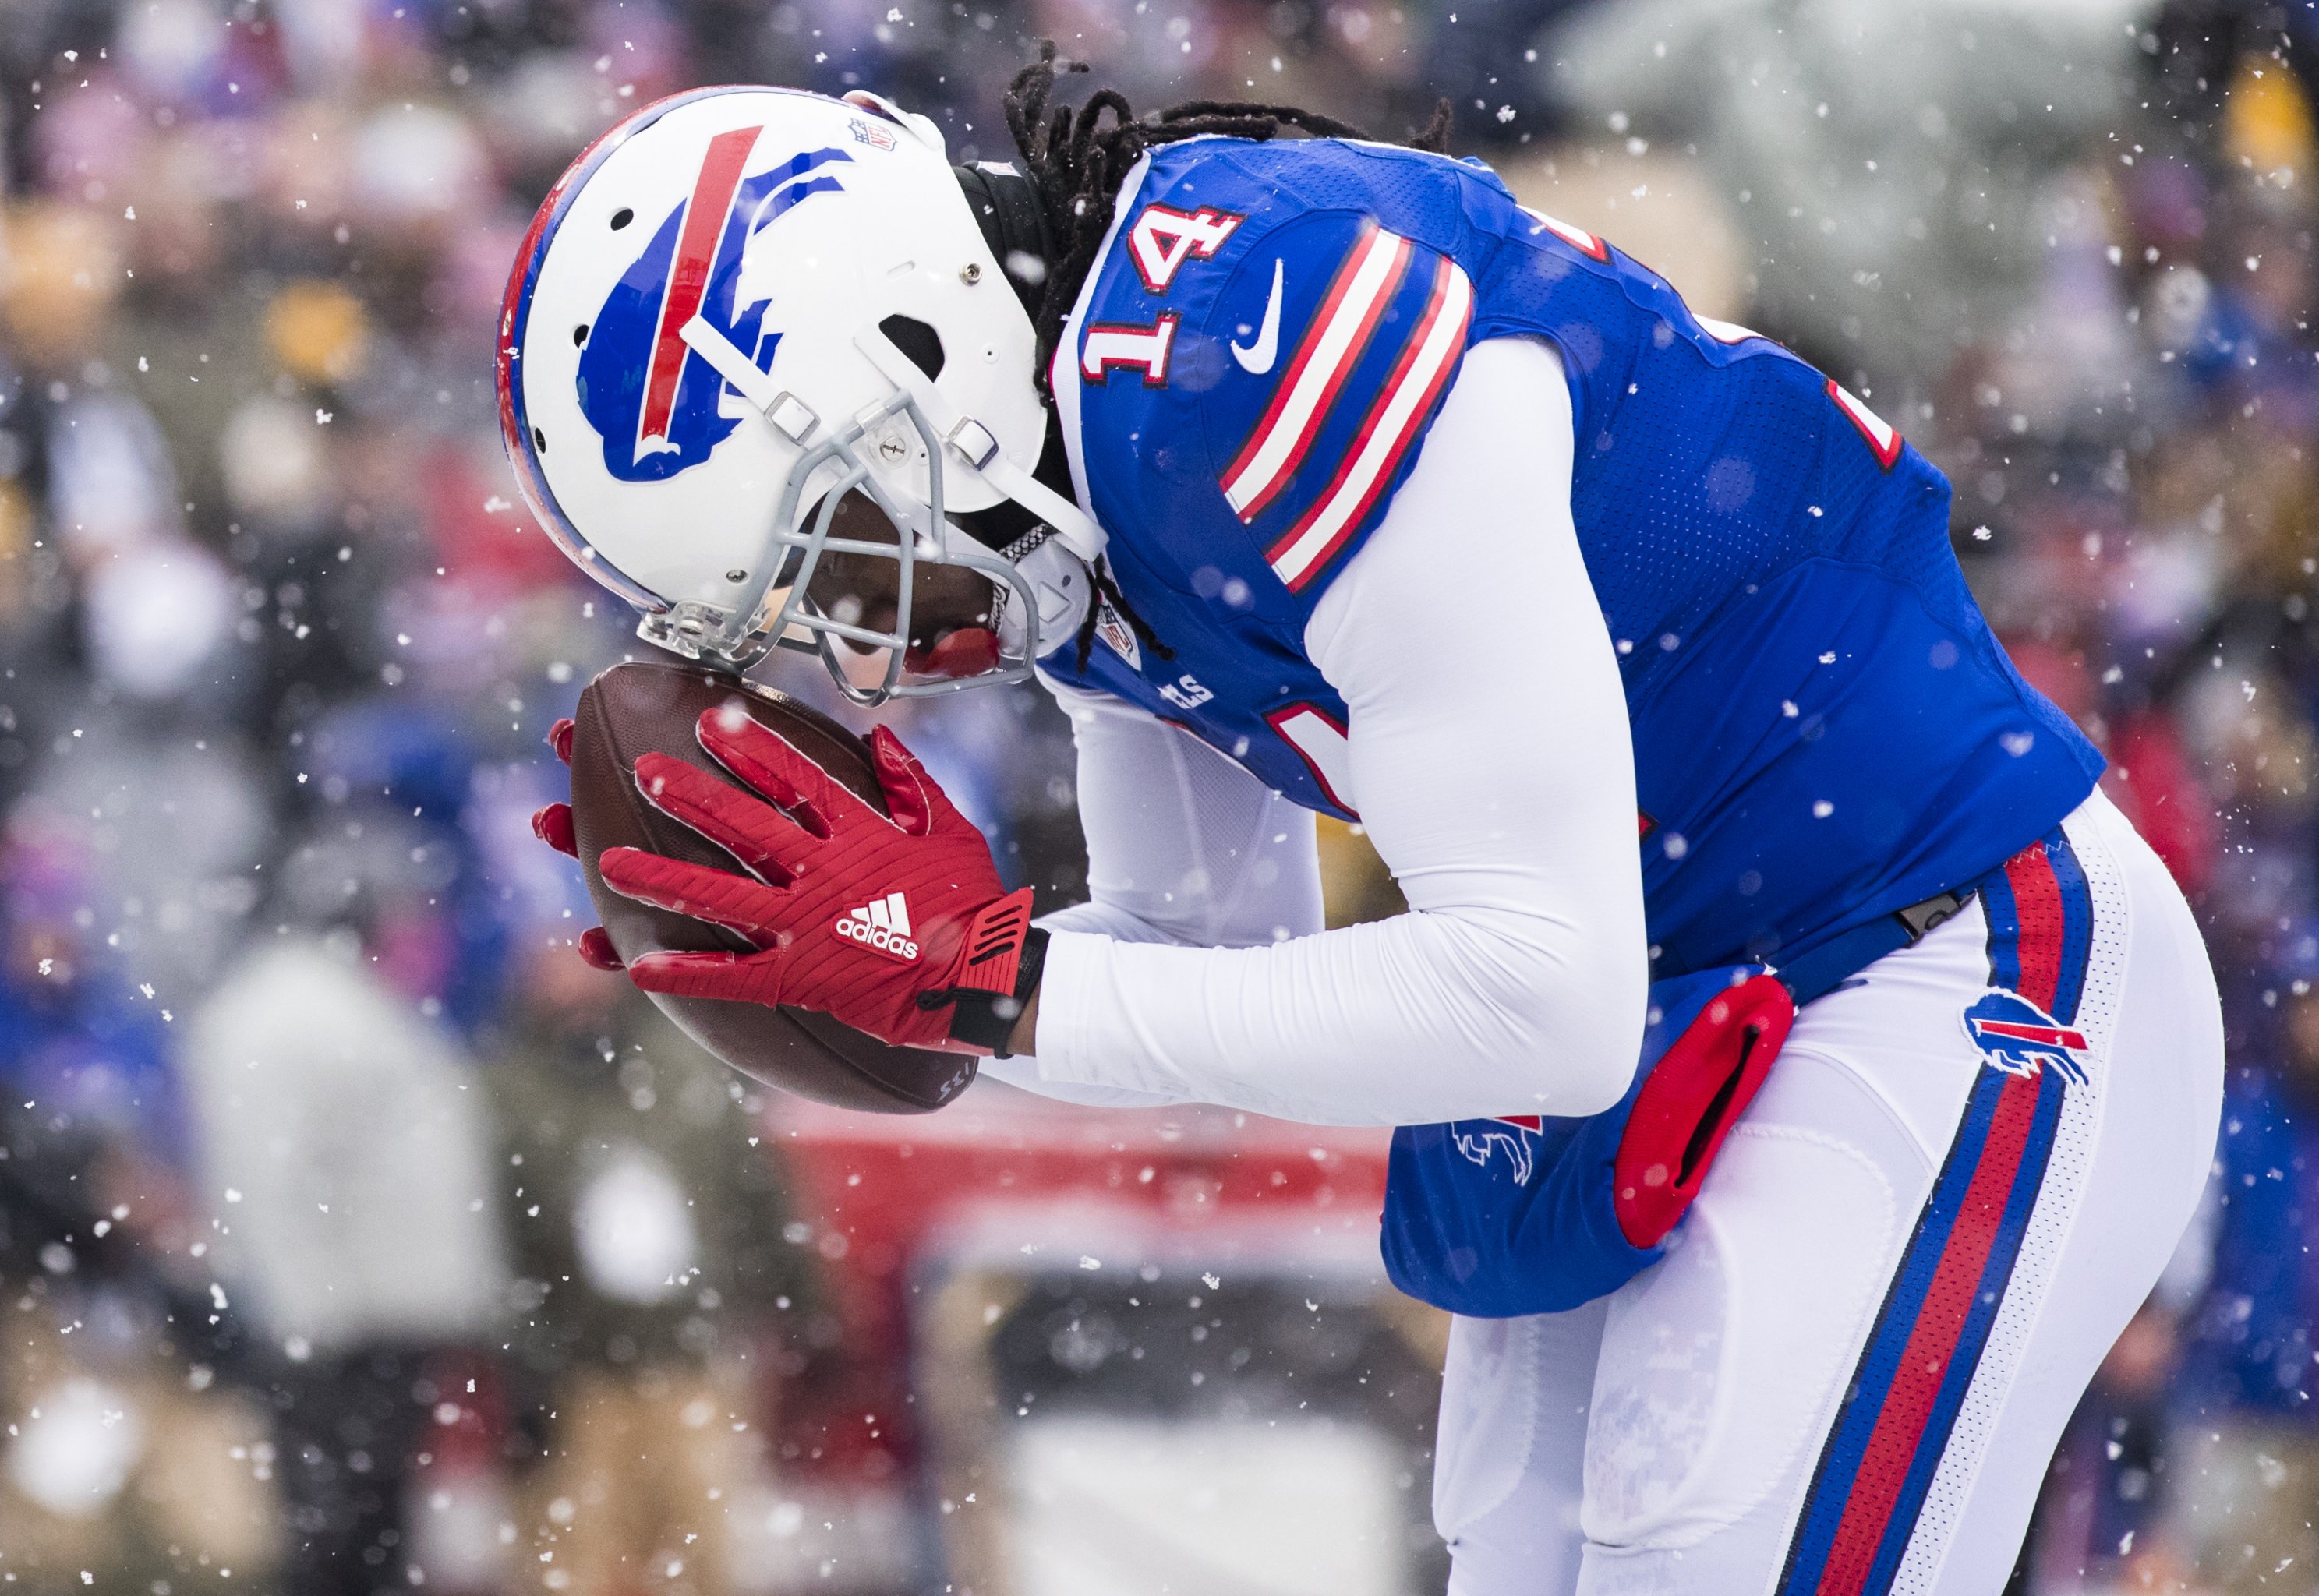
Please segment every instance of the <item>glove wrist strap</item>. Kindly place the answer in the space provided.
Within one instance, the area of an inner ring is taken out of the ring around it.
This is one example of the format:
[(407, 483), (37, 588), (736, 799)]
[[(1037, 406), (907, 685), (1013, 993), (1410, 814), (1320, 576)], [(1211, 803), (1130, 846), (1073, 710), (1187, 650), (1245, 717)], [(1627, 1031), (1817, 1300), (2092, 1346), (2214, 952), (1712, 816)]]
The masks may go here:
[(970, 924), (948, 987), (919, 994), (916, 1003), (923, 1011), (952, 1005), (949, 1039), (1000, 1057), (1009, 1057), (1005, 1045), (1032, 992), (1037, 989), (1048, 934), (1030, 925), (1033, 892), (1026, 887), (984, 906)]
[(1015, 1026), (1040, 983), (1050, 934), (1042, 928), (1026, 927), (1016, 951), (1013, 978), (1005, 991), (952, 988), (953, 1007), (949, 1032), (950, 1038), (1002, 1059), (1014, 1056), (1006, 1046)]

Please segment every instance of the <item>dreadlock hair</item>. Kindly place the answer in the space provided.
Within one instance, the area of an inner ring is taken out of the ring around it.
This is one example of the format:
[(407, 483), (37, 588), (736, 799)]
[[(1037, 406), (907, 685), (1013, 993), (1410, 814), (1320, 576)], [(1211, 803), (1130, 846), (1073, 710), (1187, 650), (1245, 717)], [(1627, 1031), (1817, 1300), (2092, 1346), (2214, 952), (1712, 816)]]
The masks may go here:
[[(1035, 378), (1044, 392), (1054, 349), (1114, 219), (1117, 186), (1149, 147), (1208, 134), (1268, 141), (1288, 127), (1313, 137), (1365, 139), (1368, 136), (1349, 123), (1295, 106), (1210, 100), (1187, 102), (1140, 119), (1122, 94), (1099, 89), (1077, 108), (1050, 103), (1060, 77), (1088, 70), (1085, 63), (1060, 60), (1054, 41), (1043, 41), (1037, 59), (1016, 73), (1003, 99), (1006, 119), (1038, 198), (1053, 252), (1033, 320), (1038, 341)], [(1163, 661), (1175, 654), (1130, 604), (1100, 555), (1090, 568), (1096, 588), (1145, 646)], [(1444, 97), (1410, 147), (1446, 154), (1451, 132), (1451, 104)], [(1096, 636), (1101, 606), (1091, 604), (1076, 637), (1077, 668), (1085, 672)]]
[[(1173, 661), (1176, 654), (1134, 609), (1115, 582), (1105, 555), (1097, 554), (1089, 570), (1097, 593), (1123, 618), (1142, 646), (1150, 647), (1161, 661)], [(1076, 669), (1082, 676), (1087, 672), (1101, 615), (1101, 606), (1090, 602), (1076, 636)]]
[[(1041, 204), (1057, 257), (1050, 261), (1035, 322), (1038, 338), (1037, 382), (1044, 388), (1053, 351), (1112, 222), (1118, 184), (1150, 146), (1210, 134), (1267, 141), (1291, 126), (1313, 137), (1365, 139), (1368, 136), (1349, 124), (1298, 107), (1214, 100), (1189, 101), (1139, 119), (1122, 94), (1098, 89), (1079, 107), (1050, 104), (1059, 77), (1088, 70), (1083, 62), (1060, 60), (1055, 41), (1043, 41), (1037, 59), (1016, 73), (1003, 99), (1006, 119)], [(1411, 148), (1446, 154), (1451, 132), (1451, 103), (1442, 98), (1427, 126), (1408, 141)]]

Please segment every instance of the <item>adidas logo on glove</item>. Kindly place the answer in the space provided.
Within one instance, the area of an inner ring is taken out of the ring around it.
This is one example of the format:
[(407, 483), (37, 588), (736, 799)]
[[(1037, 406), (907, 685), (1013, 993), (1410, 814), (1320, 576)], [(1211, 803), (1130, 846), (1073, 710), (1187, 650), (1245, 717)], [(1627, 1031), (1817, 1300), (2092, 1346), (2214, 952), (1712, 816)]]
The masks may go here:
[(897, 891), (865, 906), (852, 908), (834, 924), (837, 933), (901, 962), (913, 962), (919, 957), (920, 946), (913, 938), (910, 921), (903, 893)]

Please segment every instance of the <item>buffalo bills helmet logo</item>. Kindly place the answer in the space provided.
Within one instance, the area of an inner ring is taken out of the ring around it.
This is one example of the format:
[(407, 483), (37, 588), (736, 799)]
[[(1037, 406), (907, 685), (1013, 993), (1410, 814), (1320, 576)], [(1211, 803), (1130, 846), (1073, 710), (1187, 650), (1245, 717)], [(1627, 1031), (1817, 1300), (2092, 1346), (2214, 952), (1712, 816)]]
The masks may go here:
[(762, 329), (767, 299), (746, 297), (743, 259), (753, 237), (812, 194), (844, 190), (832, 167), (853, 158), (841, 148), (806, 151), (751, 177), (743, 174), (762, 127), (725, 131), (710, 140), (690, 196), (666, 216), (586, 329), (578, 371), (578, 398), (583, 412), (602, 440), (605, 467), (615, 479), (629, 482), (662, 481), (700, 463), (739, 425), (742, 412), (724, 413), (725, 382), (682, 340), (681, 330), (696, 314), (722, 332), (762, 369), (769, 371), (781, 334)]
[(1504, 1150), (1517, 1186), (1528, 1184), (1535, 1166), (1535, 1144), (1540, 1136), (1542, 1122), (1539, 1115), (1520, 1115), (1457, 1123), (1449, 1127), (1453, 1143), (1460, 1154), (1475, 1164), (1487, 1168), (1495, 1150)]
[(1992, 987), (1963, 1013), (1964, 1029), (1990, 1066), (2015, 1075), (2035, 1078), (2046, 1065), (2057, 1069), (2066, 1080), (2082, 1084), (2088, 1079), (2079, 1057), (2089, 1050), (2085, 1035), (2076, 1029), (2063, 1025), (2028, 999), (2013, 991)]

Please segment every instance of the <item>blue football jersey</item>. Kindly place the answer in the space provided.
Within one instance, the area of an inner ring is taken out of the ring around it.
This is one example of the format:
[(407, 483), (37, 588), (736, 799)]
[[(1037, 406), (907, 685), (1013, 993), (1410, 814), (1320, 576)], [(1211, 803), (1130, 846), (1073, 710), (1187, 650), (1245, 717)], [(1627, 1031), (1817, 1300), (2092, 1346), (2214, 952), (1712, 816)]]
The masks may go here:
[(1416, 458), (1467, 347), (1486, 338), (1538, 336), (1560, 351), (1576, 419), (1573, 506), (1583, 556), (1619, 654), (1633, 738), (1647, 915), (1659, 977), (1747, 960), (1785, 962), (1854, 927), (1976, 879), (2055, 825), (2090, 792), (2102, 761), (2068, 719), (2019, 678), (1979, 614), (1949, 544), (1947, 482), (1860, 400), (1764, 338), (1695, 316), (1662, 278), (1591, 234), (1526, 209), (1480, 164), (1359, 141), (1199, 139), (1160, 147), (1122, 193), (1115, 226), (1051, 373), (1080, 497), (1110, 537), (1107, 555), (1120, 590), (1170, 658), (1105, 606), (1084, 670), (1069, 647), (1042, 662), (1057, 679), (1110, 692), (1177, 722), (1306, 807), (1349, 818), (1345, 707), (1303, 651), (1313, 607), (1375, 527)]

